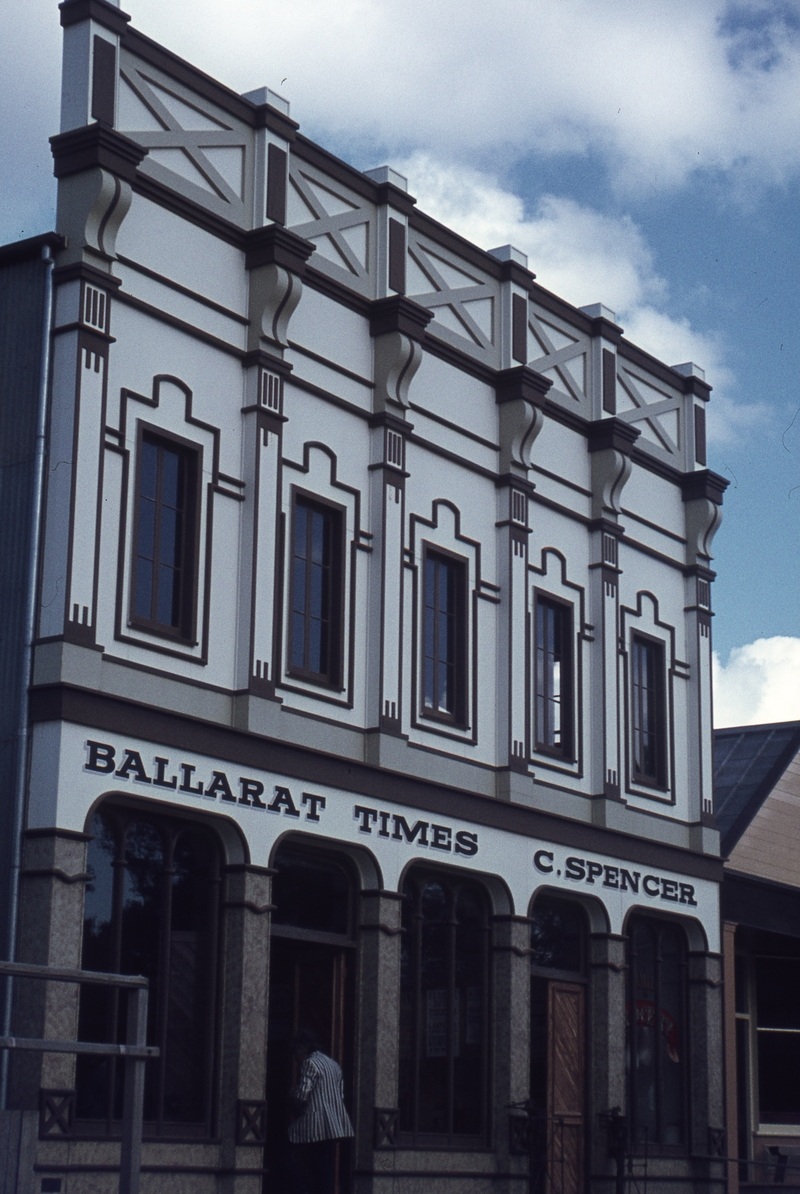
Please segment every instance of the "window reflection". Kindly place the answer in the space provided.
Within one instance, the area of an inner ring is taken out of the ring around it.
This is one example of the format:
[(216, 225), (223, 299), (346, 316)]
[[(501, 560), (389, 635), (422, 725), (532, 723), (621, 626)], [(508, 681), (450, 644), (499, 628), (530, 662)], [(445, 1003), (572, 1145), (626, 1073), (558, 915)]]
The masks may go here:
[[(91, 822), (84, 924), (82, 964), (84, 968), (143, 975), (149, 979), (147, 1040), (161, 1049), (161, 1056), (146, 1065), (144, 1114), (148, 1134), (173, 1133), (193, 1124), (195, 1132), (210, 1130), (219, 872), (219, 850), (209, 833), (167, 818), (138, 818), (124, 811), (107, 808), (96, 814)], [(81, 1058), (77, 1062), (77, 1115), (86, 1132), (117, 1132), (122, 1110), (122, 1066), (114, 1059)], [(87, 986), (80, 991), (79, 1038), (106, 1042), (125, 1041), (127, 1000), (119, 991)]]
[(633, 1141), (641, 1147), (654, 1142), (670, 1146), (681, 1145), (685, 1138), (684, 1118), (686, 1059), (686, 955), (683, 934), (675, 925), (642, 919), (632, 921), (629, 942), (630, 976), (627, 1012)]
[(487, 1072), (488, 958), (488, 910), (485, 894), (477, 884), (441, 879), (418, 871), (404, 883), (403, 934), (401, 951), (400, 1129), (415, 1144), (433, 1146), (471, 1139), (478, 1143), (485, 1132)]

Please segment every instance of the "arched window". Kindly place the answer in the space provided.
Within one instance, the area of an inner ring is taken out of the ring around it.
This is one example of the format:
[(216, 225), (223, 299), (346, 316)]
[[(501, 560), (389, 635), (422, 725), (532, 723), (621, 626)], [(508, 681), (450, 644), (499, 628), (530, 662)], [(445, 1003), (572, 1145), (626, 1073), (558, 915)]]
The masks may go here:
[(424, 1147), (479, 1145), (486, 1141), (488, 1100), (488, 962), (489, 906), (484, 890), (475, 883), (420, 870), (412, 872), (404, 884), (401, 990), (399, 1100), (401, 1136), (406, 1143)]
[(687, 960), (684, 934), (677, 926), (666, 921), (636, 917), (631, 920), (629, 932), (629, 990), (626, 1010), (628, 1027), (631, 1139), (635, 1145), (642, 1148), (652, 1144), (669, 1147), (682, 1146), (686, 1140), (687, 1008)]
[[(204, 1134), (211, 1131), (220, 871), (220, 854), (217, 840), (203, 828), (175, 819), (147, 816), (128, 810), (105, 808), (93, 816), (87, 866), (91, 877), (86, 887), (82, 961), (84, 969), (143, 975), (150, 979), (147, 1040), (160, 1048), (160, 1057), (146, 1064), (144, 1116), (147, 1135)], [(84, 1131), (107, 1133), (121, 1117), (122, 1067), (116, 1060), (82, 1057), (77, 1065), (77, 1118)], [(81, 1040), (112, 1042), (125, 1040), (125, 999), (121, 992), (87, 985), (81, 991), (79, 1033)]]

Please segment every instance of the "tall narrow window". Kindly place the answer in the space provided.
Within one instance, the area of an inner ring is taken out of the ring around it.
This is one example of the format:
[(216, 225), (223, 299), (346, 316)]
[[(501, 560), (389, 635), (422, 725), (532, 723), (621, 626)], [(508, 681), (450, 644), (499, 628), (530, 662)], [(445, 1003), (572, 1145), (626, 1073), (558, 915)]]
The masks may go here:
[(664, 722), (664, 645), (635, 635), (632, 644), (632, 699), (633, 775), (634, 781), (657, 786), (664, 785), (666, 776), (665, 759), (666, 728)]
[(687, 1062), (686, 1051), (686, 1011), (687, 983), (685, 938), (675, 925), (637, 917), (631, 922), (629, 942), (629, 988), (627, 1006), (631, 1124), (632, 1142), (643, 1150), (652, 1145), (677, 1147), (684, 1144), (686, 1135), (685, 1122)]
[(135, 622), (158, 632), (188, 638), (193, 636), (195, 585), (194, 571), (197, 453), (172, 441), (144, 434), (140, 442), (135, 527), (132, 615)]
[(426, 554), (424, 566), (423, 696), (424, 712), (456, 722), (464, 722), (466, 718), (466, 644), (464, 611), (465, 603), (465, 568), (460, 562), (431, 552)]
[(567, 605), (537, 597), (535, 616), (535, 732), (537, 750), (567, 758), (572, 756), (572, 654), (571, 650), (572, 622), (571, 610)]
[(485, 893), (478, 885), (421, 871), (412, 872), (403, 887), (403, 933), (401, 951), (399, 1100), (401, 1140), (418, 1147), (478, 1146), (485, 1141), (487, 1124), (488, 1058), (488, 908)]
[[(145, 975), (149, 980), (147, 1041), (160, 1048), (160, 1057), (146, 1064), (144, 1117), (147, 1136), (206, 1135), (211, 1131), (214, 1049), (220, 858), (216, 840), (203, 829), (175, 819), (151, 817), (109, 808), (96, 813), (92, 821), (84, 920), (82, 965), (85, 969)], [(92, 1135), (117, 1133), (122, 1112), (122, 1065), (114, 1058), (83, 1057), (77, 1061), (77, 1115), (79, 1132)], [(125, 1041), (125, 999), (117, 989), (87, 986), (80, 992), (79, 1039), (106, 1042)]]
[(290, 648), (290, 667), (292, 672), (315, 682), (336, 686), (340, 683), (341, 599), (341, 553), (342, 547), (341, 516), (338, 511), (298, 496), (295, 501), (293, 531)]

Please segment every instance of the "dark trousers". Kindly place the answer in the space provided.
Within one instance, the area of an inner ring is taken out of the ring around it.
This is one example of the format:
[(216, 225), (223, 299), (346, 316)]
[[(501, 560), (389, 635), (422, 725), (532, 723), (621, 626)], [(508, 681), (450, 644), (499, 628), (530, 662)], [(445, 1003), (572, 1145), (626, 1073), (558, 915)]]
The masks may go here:
[(289, 1144), (289, 1173), (291, 1194), (334, 1194), (335, 1182), (336, 1140), (325, 1140), (314, 1142)]

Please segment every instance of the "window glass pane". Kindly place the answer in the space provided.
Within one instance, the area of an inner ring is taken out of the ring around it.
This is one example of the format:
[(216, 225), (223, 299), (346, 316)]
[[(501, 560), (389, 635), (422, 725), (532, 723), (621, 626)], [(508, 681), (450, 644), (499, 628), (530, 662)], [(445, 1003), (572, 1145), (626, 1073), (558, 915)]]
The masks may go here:
[[(83, 966), (143, 975), (149, 979), (147, 1040), (161, 1049), (161, 1057), (146, 1062), (144, 1115), (149, 1131), (162, 1132), (165, 1124), (209, 1124), (215, 1022), (213, 1003), (216, 986), (216, 931), (219, 894), (219, 858), (213, 838), (201, 829), (184, 827), (167, 820), (132, 820), (124, 810), (99, 812), (90, 826), (94, 837), (88, 848), (89, 881), (85, 909)], [(118, 1133), (122, 1109), (124, 1064), (116, 1059), (78, 1058), (76, 1076), (78, 1118), (94, 1121), (92, 1131)], [(126, 1038), (127, 996), (115, 989), (84, 987), (80, 994), (79, 1039), (124, 1042)]]
[(678, 1144), (682, 1141), (683, 1103), (683, 1082), (682, 1078), (685, 1048), (683, 1022), (684, 965), (679, 933), (674, 928), (666, 927), (660, 932), (660, 984), (658, 1018), (662, 1099), (662, 1141), (666, 1144)]
[(180, 526), (178, 512), (167, 507), (162, 507), (161, 516), (159, 551), (159, 562), (173, 566), (179, 565), (179, 530)]
[(190, 468), (188, 453), (184, 450), (144, 438), (141, 444), (140, 487), (136, 513), (136, 564), (132, 609), (133, 615), (172, 630), (181, 630), (184, 611), (183, 595), (191, 545), (188, 540), (194, 529), (187, 524), (185, 511), (187, 478)]
[(424, 706), (457, 717), (464, 693), (458, 692), (465, 648), (462, 620), (458, 613), (459, 596), (463, 585), (463, 570), (459, 564), (427, 555), (425, 561), (425, 597), (422, 650), (423, 658), (423, 673), (422, 694)]
[(116, 852), (116, 841), (112, 826), (101, 813), (96, 813), (88, 830), (94, 836), (87, 849), (87, 872), (91, 877), (85, 887), (83, 952), (81, 965), (85, 969), (108, 971), (113, 969), (113, 949), (111, 934), (114, 871), (113, 864)]
[(163, 504), (169, 507), (178, 508), (181, 503), (181, 457), (177, 451), (162, 445), (161, 449), (162, 459), (162, 490), (161, 499)]
[(443, 887), (436, 882), (427, 882), (421, 893), (420, 981), (422, 1016), (422, 1045), (420, 1062), (419, 1129), (426, 1132), (446, 1133), (448, 1129), (447, 1103), (448, 1087), (448, 1057), (453, 1035), (448, 958), (449, 924), (447, 895)]
[(155, 556), (155, 517), (156, 507), (155, 502), (142, 496), (139, 507), (138, 542), (138, 555), (151, 561)]
[(179, 610), (179, 575), (176, 570), (164, 565), (160, 565), (158, 571), (158, 594), (156, 618), (163, 626), (177, 627), (180, 621)]
[(488, 905), (483, 891), (476, 884), (440, 881), (420, 873), (405, 882), (401, 950), (399, 1105), (401, 1132), (414, 1134), (417, 1143), (444, 1144), (466, 1138), (480, 1138), (484, 1130), (484, 1105), (487, 1088), (487, 995)]
[(657, 1044), (656, 1027), (657, 1019), (656, 960), (653, 934), (648, 926), (637, 924), (633, 930), (631, 975), (632, 981), (632, 1004), (627, 1007), (631, 1037), (631, 1059), (633, 1095), (633, 1139), (638, 1144), (658, 1141), (657, 1094)]
[(155, 444), (147, 440), (142, 441), (140, 476), (140, 492), (143, 496), (155, 501), (156, 495), (157, 480), (158, 450)]
[[(89, 830), (94, 836), (87, 849), (87, 872), (91, 877), (85, 888), (84, 920), (81, 965), (86, 970), (111, 971), (116, 970), (113, 931), (114, 860), (118, 849), (112, 823), (102, 814), (97, 812), (92, 819)], [(79, 1039), (96, 1042), (114, 1040), (116, 999), (110, 989), (86, 984), (80, 990)], [(107, 1104), (110, 1075), (108, 1060), (103, 1058), (77, 1057), (76, 1064), (77, 1114), (82, 1118), (99, 1119), (104, 1116)]]
[(163, 1066), (164, 1082), (164, 1119), (170, 1122), (196, 1122), (205, 1118), (206, 1082), (211, 1026), (209, 1014), (211, 991), (209, 977), (212, 972), (209, 935), (216, 855), (206, 834), (195, 830), (188, 830), (180, 834), (174, 846), (165, 1054)]
[(633, 752), (635, 769), (642, 778), (659, 782), (662, 778), (662, 744), (664, 729), (662, 722), (662, 684), (661, 647), (657, 644), (634, 638), (632, 647)]
[(335, 512), (312, 507), (298, 497), (295, 506), (292, 586), (291, 665), (330, 681), (335, 681), (334, 620), (338, 615), (335, 567), (339, 521)]
[(686, 1020), (687, 977), (685, 939), (679, 927), (661, 922), (636, 920), (632, 922), (629, 947), (630, 969), (630, 995), (627, 1007), (629, 1038), (629, 1061), (632, 1098), (632, 1139), (639, 1149), (654, 1144), (676, 1147), (685, 1142), (687, 1041)]
[(568, 723), (569, 708), (568, 677), (569, 628), (572, 616), (566, 607), (537, 597), (535, 616), (535, 642), (534, 657), (535, 679), (535, 734), (537, 747), (566, 753), (569, 748)]
[(277, 873), (273, 881), (273, 922), (277, 925), (286, 925), (313, 930), (342, 934), (350, 934), (350, 885), (347, 874), (340, 865), (331, 860), (280, 849), (274, 864)]
[(757, 1023), (759, 1027), (800, 1029), (800, 958), (756, 958), (756, 995)]
[(453, 1099), (453, 1132), (458, 1135), (479, 1135), (482, 1124), (483, 1061), (484, 1019), (484, 953), (486, 946), (486, 925), (485, 904), (479, 889), (465, 886), (459, 893), (456, 904), (455, 959), (455, 999)]
[(417, 1003), (416, 996), (416, 952), (418, 944), (417, 925), (417, 910), (413, 889), (405, 882), (402, 912), (402, 924), (400, 970), (400, 1014), (398, 1099), (401, 1131), (413, 1132), (415, 1128), (416, 1058)]
[(585, 917), (581, 908), (569, 902), (540, 896), (534, 906), (531, 917), (531, 965), (542, 968), (579, 973), (583, 971), (584, 964)]
[[(159, 960), (163, 914), (164, 859), (162, 838), (153, 825), (146, 822), (136, 822), (128, 827), (125, 842), (125, 862), (121, 922), (120, 973), (143, 975), (149, 979), (147, 1043), (156, 1044), (160, 985)], [(151, 1120), (157, 1117), (157, 1064), (148, 1062), (146, 1068), (145, 1095), (145, 1118)]]
[(800, 1123), (800, 1083), (797, 1078), (800, 1073), (800, 1035), (793, 1033), (757, 1031), (757, 1040), (759, 1104), (759, 1118), (761, 1123)]

